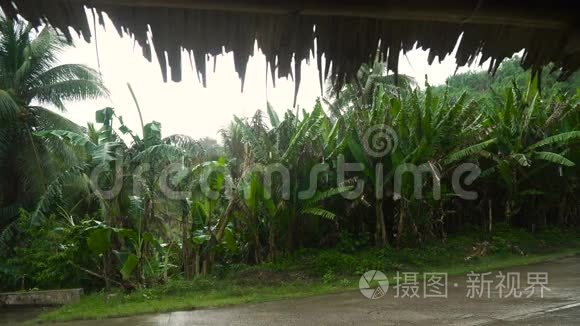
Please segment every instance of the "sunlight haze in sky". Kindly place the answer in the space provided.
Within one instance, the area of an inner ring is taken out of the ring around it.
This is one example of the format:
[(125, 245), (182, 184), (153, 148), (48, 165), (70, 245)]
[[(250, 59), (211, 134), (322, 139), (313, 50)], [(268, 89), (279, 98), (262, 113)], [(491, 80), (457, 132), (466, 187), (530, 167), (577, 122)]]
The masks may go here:
[[(145, 123), (155, 120), (161, 123), (164, 137), (173, 134), (185, 134), (196, 138), (207, 137), (219, 139), (218, 130), (227, 126), (235, 115), (242, 117), (253, 115), (256, 110), (265, 108), (268, 100), (280, 114), (293, 107), (294, 83), (291, 79), (278, 79), (274, 89), (270, 73), (267, 78), (265, 57), (257, 50), (249, 60), (243, 94), (241, 90), (241, 83), (234, 68), (232, 54), (218, 55), (215, 73), (212, 69), (213, 64), (208, 64), (207, 79), (207, 89), (202, 86), (187, 56), (183, 55), (183, 80), (179, 83), (163, 82), (160, 68), (154, 53), (152, 62), (147, 61), (142, 55), (142, 49), (127, 35), (120, 37), (110, 20), (106, 19), (105, 29), (99, 25), (97, 29), (97, 38), (100, 68), (104, 81), (111, 94), (110, 99), (105, 99), (67, 103), (66, 117), (83, 126), (88, 122), (94, 121), (94, 111), (107, 106), (114, 107), (117, 114), (123, 116), (125, 123), (136, 132), (140, 130), (137, 110), (127, 87), (127, 82), (131, 84), (141, 107)], [(416, 79), (419, 85), (423, 85), (426, 74), (432, 85), (441, 84), (457, 70), (453, 54), (440, 63), (436, 61), (430, 67), (427, 63), (428, 51), (412, 50), (400, 58), (400, 73), (410, 75)], [(296, 105), (307, 110), (311, 110), (316, 100), (321, 95), (315, 60), (311, 60), (309, 65), (302, 65), (302, 77)], [(66, 50), (61, 57), (61, 63), (82, 63), (97, 69), (98, 65), (96, 43), (87, 43), (81, 38), (74, 38), (75, 47)], [(478, 68), (462, 67), (459, 72)], [(89, 13), (89, 22), (93, 18)]]

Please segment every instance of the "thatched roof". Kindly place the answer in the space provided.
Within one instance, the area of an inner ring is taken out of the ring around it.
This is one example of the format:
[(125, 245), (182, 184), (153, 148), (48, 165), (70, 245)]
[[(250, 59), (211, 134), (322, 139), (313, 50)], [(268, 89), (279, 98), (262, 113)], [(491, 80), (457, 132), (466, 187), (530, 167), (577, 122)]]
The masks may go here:
[[(452, 51), (459, 36), (464, 33), (456, 55), (457, 64), (461, 66), (472, 62), (478, 54), (482, 54), (481, 63), (491, 58), (490, 71), (495, 71), (502, 60), (525, 47), (522, 63), (524, 68), (537, 68), (550, 62), (561, 68), (564, 77), (580, 67), (580, 21), (577, 9), (567, 0), (537, 1), (494, 0), (404, 0), (285, 0), (39, 0), (0, 0), (1, 9), (10, 17), (19, 14), (34, 24), (49, 23), (70, 37), (67, 27), (72, 27), (88, 41), (91, 36), (84, 6), (96, 9), (103, 24), (101, 13), (106, 12), (118, 29), (132, 34), (143, 49), (145, 57), (151, 60), (151, 49), (147, 35), (149, 25), (151, 29), (154, 47), (166, 81), (168, 64), (171, 68), (171, 80), (181, 81), (181, 49), (189, 51), (205, 86), (206, 56), (221, 54), (224, 46), (226, 51), (233, 51), (236, 70), (243, 82), (249, 57), (253, 54), (255, 40), (265, 55), (273, 75), (283, 76), (294, 75), (297, 89), (300, 82), (300, 62), (316, 53), (321, 80), (332, 75), (339, 84), (355, 73), (361, 64), (378, 58), (387, 62), (390, 69), (397, 71), (400, 50), (410, 51), (416, 43), (419, 47), (430, 49), (429, 64), (438, 56), (440, 60)], [(323, 68), (321, 58), (323, 54), (327, 60)], [(293, 57), (296, 63), (292, 72)]]

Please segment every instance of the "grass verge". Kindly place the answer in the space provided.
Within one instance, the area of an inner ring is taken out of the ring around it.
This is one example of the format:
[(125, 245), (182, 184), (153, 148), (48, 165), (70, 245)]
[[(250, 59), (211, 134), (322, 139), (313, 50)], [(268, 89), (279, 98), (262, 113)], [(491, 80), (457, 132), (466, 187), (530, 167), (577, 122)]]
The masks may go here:
[(536, 263), (580, 253), (580, 239), (578, 232), (549, 230), (541, 233), (531, 234), (524, 231), (504, 230), (499, 229), (492, 238), (478, 234), (467, 234), (453, 238), (445, 243), (436, 243), (417, 248), (397, 251), (389, 249), (355, 248), (351, 250), (303, 250), (276, 262), (257, 266), (235, 265), (218, 268), (215, 275), (190, 281), (172, 280), (166, 284), (151, 288), (138, 290), (128, 294), (117, 292), (109, 293), (94, 293), (83, 298), (80, 303), (64, 306), (41, 315), (37, 321), (43, 322), (106, 318), (224, 306), (246, 303), (252, 303), (332, 293), (356, 289), (360, 275), (369, 269), (378, 269), (390, 274), (398, 270), (420, 272), (428, 271), (446, 272), (450, 275), (462, 275), (472, 271), (488, 271)]

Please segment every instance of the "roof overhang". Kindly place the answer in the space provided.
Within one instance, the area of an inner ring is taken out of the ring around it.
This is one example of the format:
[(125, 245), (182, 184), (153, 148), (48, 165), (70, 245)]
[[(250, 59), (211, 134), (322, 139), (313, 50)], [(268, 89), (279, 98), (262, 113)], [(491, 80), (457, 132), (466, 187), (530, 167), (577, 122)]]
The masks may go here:
[[(19, 14), (36, 25), (46, 22), (62, 30), (70, 39), (69, 26), (90, 41), (91, 34), (84, 7), (96, 9), (99, 14), (106, 12), (120, 32), (124, 31), (131, 34), (143, 48), (144, 54), (151, 61), (151, 50), (155, 50), (166, 81), (167, 77), (167, 66), (171, 67), (171, 80), (181, 81), (181, 56), (183, 48), (192, 55), (199, 75), (205, 85), (206, 56), (221, 54), (223, 50), (233, 51), (236, 70), (243, 81), (249, 56), (253, 54), (255, 41), (265, 55), (273, 75), (283, 76), (294, 75), (297, 88), (300, 81), (300, 63), (314, 54), (317, 58), (321, 81), (330, 75), (340, 84), (355, 73), (362, 63), (378, 59), (386, 61), (390, 69), (397, 71), (400, 50), (407, 51), (416, 46), (430, 50), (429, 59), (430, 63), (437, 57), (441, 59), (452, 52), (459, 36), (463, 34), (455, 56), (459, 66), (471, 63), (481, 54), (481, 63), (491, 58), (489, 70), (495, 71), (503, 59), (525, 49), (522, 61), (523, 68), (538, 68), (553, 61), (565, 77), (580, 67), (580, 10), (570, 1), (463, 0), (459, 1), (395, 0), (315, 0), (309, 1), (238, 0), (0, 0), (0, 5), (6, 14), (13, 17)], [(148, 36), (149, 27), (154, 44), (149, 44)], [(326, 59), (324, 67), (320, 58), (324, 55)]]

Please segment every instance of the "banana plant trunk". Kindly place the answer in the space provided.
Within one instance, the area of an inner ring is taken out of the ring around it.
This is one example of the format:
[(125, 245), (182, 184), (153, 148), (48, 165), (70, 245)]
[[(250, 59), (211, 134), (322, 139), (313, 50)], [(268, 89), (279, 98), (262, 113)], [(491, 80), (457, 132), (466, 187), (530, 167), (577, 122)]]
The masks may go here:
[(276, 252), (276, 247), (275, 228), (274, 219), (273, 217), (270, 221), (270, 226), (268, 238), (269, 254), (269, 258), (270, 262), (275, 260)]
[(376, 233), (377, 245), (381, 247), (389, 245), (388, 241), (387, 230), (384, 214), (384, 201), (382, 198), (377, 200), (375, 204), (376, 226)]
[(201, 250), (199, 245), (197, 245), (194, 251), (194, 276), (199, 276), (201, 273), (201, 256), (200, 252)]
[[(218, 244), (222, 242), (229, 219), (229, 217), (236, 206), (236, 198), (232, 197), (229, 202), (225, 212), (218, 221), (215, 234), (211, 230), (211, 219), (208, 219), (207, 230), (208, 228), (208, 234), (210, 237), (215, 239), (215, 244)], [(206, 252), (203, 256), (203, 259), (201, 269), (201, 274), (206, 275), (210, 272), (213, 265), (216, 259), (216, 252), (213, 250), (211, 250), (211, 244), (208, 243)]]
[(396, 245), (396, 249), (400, 249), (404, 232), (404, 228), (407, 212), (407, 208), (405, 204), (401, 198), (400, 204), (399, 215), (399, 217), (397, 234)]
[(191, 279), (192, 277), (191, 250), (189, 234), (189, 213), (187, 209), (184, 209), (182, 213), (182, 259), (184, 274), (185, 279)]
[(255, 233), (254, 232), (255, 251), (254, 256), (255, 254), (255, 262), (256, 264), (260, 264), (262, 262), (261, 255), (261, 244), (259, 235), (257, 229)]

